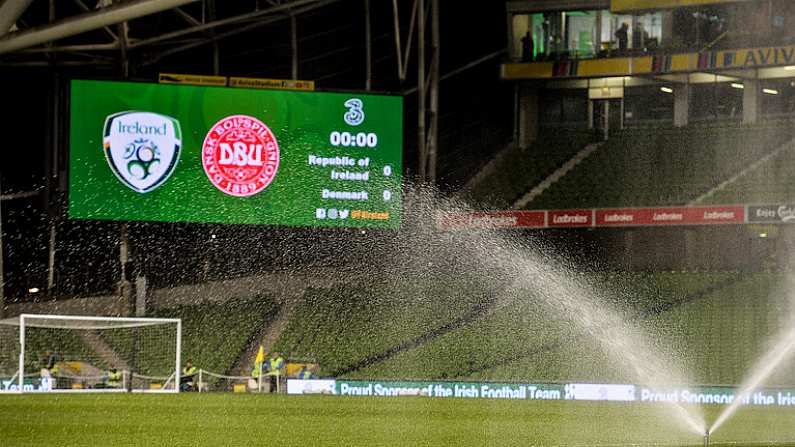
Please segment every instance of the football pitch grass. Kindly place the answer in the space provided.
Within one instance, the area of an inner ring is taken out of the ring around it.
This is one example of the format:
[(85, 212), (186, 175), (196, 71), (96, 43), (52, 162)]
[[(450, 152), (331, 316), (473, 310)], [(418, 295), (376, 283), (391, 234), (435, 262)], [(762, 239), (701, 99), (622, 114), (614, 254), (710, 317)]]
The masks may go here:
[[(421, 397), (381, 398), (377, 397), (287, 396), (183, 393), (178, 395), (92, 394), (0, 395), (0, 446), (242, 446), (271, 445), (280, 446), (565, 446), (702, 445), (702, 437), (678, 431), (671, 416), (659, 404), (561, 401), (527, 401), (444, 399)], [(795, 408), (744, 407), (714, 435), (712, 445), (795, 445)], [(703, 408), (707, 421), (714, 421), (723, 406), (708, 406)]]

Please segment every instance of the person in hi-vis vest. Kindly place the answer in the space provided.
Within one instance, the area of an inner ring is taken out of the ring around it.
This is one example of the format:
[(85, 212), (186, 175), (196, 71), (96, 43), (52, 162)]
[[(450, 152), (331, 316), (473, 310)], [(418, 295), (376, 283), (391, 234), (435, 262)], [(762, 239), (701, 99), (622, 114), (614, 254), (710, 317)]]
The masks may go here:
[(314, 374), (308, 369), (306, 365), (304, 365), (298, 373), (297, 376), (298, 379), (307, 380), (314, 379), (316, 378)]
[(254, 365), (251, 372), (251, 377), (248, 382), (248, 386), (250, 390), (261, 391), (260, 387), (261, 381), (261, 376), (263, 372), (264, 368), (265, 356), (264, 349), (263, 345), (259, 345), (259, 349), (254, 361)]
[(270, 392), (276, 392), (277, 388), (277, 382), (279, 381), (284, 369), (285, 365), (285, 361), (283, 357), (278, 352), (274, 352), (266, 363), (266, 375), (270, 377)]
[(123, 376), (121, 371), (118, 371), (115, 366), (109, 369), (106, 375), (106, 379), (105, 383), (108, 388), (119, 388), (122, 386), (122, 382)]
[(194, 385), (194, 379), (197, 372), (197, 368), (193, 365), (192, 360), (189, 359), (186, 363), (182, 370), (182, 373), (180, 379), (180, 391), (191, 391), (195, 390)]

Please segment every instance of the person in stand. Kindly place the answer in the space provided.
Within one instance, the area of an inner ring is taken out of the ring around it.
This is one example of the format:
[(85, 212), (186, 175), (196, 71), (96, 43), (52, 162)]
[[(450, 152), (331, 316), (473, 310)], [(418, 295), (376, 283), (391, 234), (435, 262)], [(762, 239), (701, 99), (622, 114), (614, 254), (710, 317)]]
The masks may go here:
[(182, 370), (182, 373), (180, 379), (180, 391), (194, 391), (194, 379), (197, 372), (197, 368), (193, 364), (190, 358), (186, 363)]
[(51, 388), (57, 388), (57, 377), (60, 371), (59, 364), (61, 360), (60, 356), (56, 353), (51, 352), (53, 351), (48, 351), (46, 355), (43, 367), (40, 372), (41, 377), (50, 380)]
[(533, 56), (534, 43), (532, 35), (530, 31), (528, 31), (525, 36), (521, 39), (522, 49), (522, 55), (521, 57), (523, 62), (528, 62), (532, 60)]
[(306, 380), (314, 379), (316, 378), (312, 372), (308, 369), (306, 365), (303, 365), (301, 369), (299, 371), (297, 375), (298, 380), (299, 379)]
[(285, 365), (285, 361), (283, 357), (278, 352), (274, 352), (269, 359), (266, 364), (266, 373), (270, 378), (270, 392), (276, 392), (277, 388), (277, 384), (282, 374), (282, 371)]
[(629, 26), (627, 22), (623, 22), (620, 27), (615, 33), (616, 39), (617, 37), (619, 47), (619, 51), (626, 52), (628, 45), (628, 34)]
[(56, 374), (59, 369), (58, 364), (61, 360), (60, 356), (56, 353), (48, 351), (46, 358), (45, 365), (46, 369), (49, 370), (50, 374)]
[(255, 364), (251, 372), (251, 378), (249, 381), (249, 390), (259, 391), (260, 377), (262, 373), (262, 367), (260, 363), (255, 363)]
[(637, 25), (633, 31), (632, 35), (633, 45), (633, 50), (638, 51), (645, 50), (649, 36), (642, 23), (637, 23)]

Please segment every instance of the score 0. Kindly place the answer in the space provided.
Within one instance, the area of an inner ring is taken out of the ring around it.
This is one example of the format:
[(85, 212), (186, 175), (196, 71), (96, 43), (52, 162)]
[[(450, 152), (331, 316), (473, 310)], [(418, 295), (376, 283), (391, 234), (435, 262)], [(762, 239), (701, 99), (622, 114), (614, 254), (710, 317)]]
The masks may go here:
[[(391, 165), (385, 165), (383, 168), (383, 174), (386, 178), (387, 177), (391, 176), (392, 172), (392, 170)], [(392, 192), (389, 190), (384, 190), (383, 193), (383, 200), (386, 202), (390, 201), (392, 197)]]

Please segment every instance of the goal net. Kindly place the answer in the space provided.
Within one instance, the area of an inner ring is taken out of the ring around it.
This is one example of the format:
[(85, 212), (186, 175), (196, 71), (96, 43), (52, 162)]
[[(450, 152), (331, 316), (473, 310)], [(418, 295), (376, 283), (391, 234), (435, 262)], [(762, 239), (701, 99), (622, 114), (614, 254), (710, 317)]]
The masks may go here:
[(23, 314), (17, 317), (0, 321), (0, 392), (124, 392), (178, 392), (180, 383), (181, 323), (180, 319), (102, 317)]

